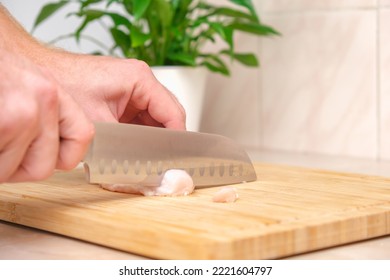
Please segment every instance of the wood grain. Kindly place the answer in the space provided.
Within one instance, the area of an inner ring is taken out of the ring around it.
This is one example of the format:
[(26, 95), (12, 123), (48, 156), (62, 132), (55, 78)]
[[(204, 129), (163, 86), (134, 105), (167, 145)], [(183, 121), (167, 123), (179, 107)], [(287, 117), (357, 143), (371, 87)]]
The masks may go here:
[(110, 192), (85, 182), (83, 171), (59, 172), (46, 181), (32, 183), (4, 184), (0, 185), (0, 219), (11, 222), (45, 230), (152, 258), (163, 259), (274, 259), (347, 243), (390, 234), (390, 179), (379, 177), (334, 172), (286, 166), (256, 163), (255, 167), (258, 174), (258, 181), (236, 185), (240, 198), (234, 203), (213, 203), (212, 197), (219, 187), (197, 189), (192, 195), (185, 197), (148, 197)]

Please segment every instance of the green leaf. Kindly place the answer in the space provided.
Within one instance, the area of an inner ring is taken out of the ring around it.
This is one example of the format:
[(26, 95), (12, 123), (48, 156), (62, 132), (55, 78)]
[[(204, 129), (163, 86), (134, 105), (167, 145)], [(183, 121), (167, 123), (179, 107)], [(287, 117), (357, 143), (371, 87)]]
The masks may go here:
[(82, 0), (81, 9), (82, 9), (92, 4), (98, 3), (104, 1), (102, 0), (84, 0), (83, 2)]
[(251, 0), (228, 0), (231, 2), (243, 7), (247, 8), (256, 19), (258, 19), (258, 17), (254, 7)]
[(228, 50), (224, 50), (220, 53), (226, 54), (238, 61), (244, 65), (251, 67), (255, 67), (259, 66), (258, 60), (257, 59), (255, 55), (251, 53), (232, 53)]
[(205, 61), (200, 64), (206, 66), (210, 71), (220, 73), (226, 76), (230, 76), (230, 73), (228, 69), (222, 68), (207, 61)]
[[(206, 39), (211, 41), (214, 42), (215, 42), (215, 38), (214, 37), (217, 31), (215, 29), (211, 28), (204, 28), (200, 33), (190, 39), (196, 42), (197, 41), (201, 41), (202, 39)], [(189, 36), (188, 33), (187, 36)]]
[(230, 74), (230, 72), (228, 68), (224, 62), (216, 55), (210, 54), (200, 54), (200, 56), (202, 56), (205, 58), (201, 65), (204, 65), (209, 69), (214, 72), (217, 72), (227, 76), (231, 75)]
[(242, 63), (244, 65), (252, 67), (256, 67), (259, 66), (258, 60), (254, 54), (238, 54), (236, 53), (233, 55), (235, 59)]
[(151, 0), (133, 0), (134, 7), (133, 8), (134, 16), (135, 20), (139, 20), (142, 17), (149, 6), (151, 2)]
[(198, 2), (194, 9), (200, 9), (209, 10), (214, 8), (215, 7), (211, 5), (201, 1), (199, 2)]
[(133, 26), (132, 25), (130, 34), (131, 40), (131, 46), (132, 48), (136, 48), (143, 45), (147, 41), (151, 38), (151, 35), (146, 33), (141, 32), (137, 27)]
[(190, 4), (194, 1), (190, 0), (172, 0), (172, 4), (174, 12), (174, 23), (177, 24), (185, 24), (189, 20), (188, 16), (190, 13), (189, 8)]
[(196, 42), (197, 41), (202, 40), (200, 39), (205, 39), (210, 41), (214, 43), (216, 42), (215, 37), (214, 39), (213, 34), (209, 34), (209, 32), (203, 32), (197, 36), (191, 38), (191, 40)]
[(116, 28), (111, 28), (110, 31), (113, 38), (117, 47), (118, 45), (125, 57), (126, 57), (131, 44), (130, 40), (130, 36), (121, 30), (120, 30)]
[(222, 39), (226, 41), (231, 49), (233, 48), (233, 30), (230, 26), (226, 27), (223, 25), (217, 22), (212, 22), (214, 23), (210, 23), (210, 25), (222, 38)]
[(170, 3), (165, 0), (154, 0), (154, 1), (157, 5), (157, 7), (158, 15), (164, 28), (170, 27), (172, 22), (173, 16), (173, 10), (170, 4)]
[[(170, 53), (166, 55), (168, 59), (174, 62), (180, 62), (180, 64), (188, 65), (192, 66), (196, 66), (196, 62), (195, 57), (187, 53)], [(179, 63), (174, 63), (177, 64)]]
[(201, 17), (193, 21), (189, 24), (190, 27), (195, 28), (201, 26), (203, 24), (208, 24), (210, 23), (208, 19), (208, 17)]
[(69, 1), (58, 1), (60, 2), (46, 4), (45, 7), (44, 5), (40, 11), (40, 12), (35, 20), (32, 31), (33, 32), (36, 28), (39, 25), (51, 16), (60, 9), (69, 3), (71, 2)]
[(123, 5), (127, 12), (131, 15), (133, 14), (133, 0), (116, 0)]
[(235, 19), (245, 19), (250, 21), (257, 22), (257, 17), (251, 14), (250, 14), (240, 11), (225, 7), (221, 7), (223, 8), (217, 8), (213, 11), (203, 17), (209, 17), (214, 15), (234, 18)]
[(233, 30), (239, 30), (245, 32), (263, 36), (276, 35), (280, 35), (280, 33), (271, 27), (270, 26), (254, 23), (244, 23), (236, 22), (229, 25)]
[(171, 0), (171, 2), (172, 6), (175, 10), (179, 8), (180, 2), (184, 2), (183, 1), (177, 0)]
[(86, 27), (89, 23), (101, 17), (105, 14), (103, 11), (97, 10), (85, 10), (74, 14), (80, 17), (86, 16), (85, 17), (85, 18), (81, 25), (78, 28), (75, 33), (75, 37), (77, 41), (79, 41), (81, 33)]
[(92, 54), (90, 55), (100, 56), (105, 55), (100, 51), (95, 51), (89, 54)]
[(122, 26), (120, 25), (127, 27), (129, 31), (131, 26), (132, 25), (129, 19), (122, 15), (115, 13), (109, 12), (105, 12), (104, 14), (110, 17), (112, 20), (115, 26)]
[(108, 0), (106, 6), (106, 8), (108, 8), (114, 3), (116, 3), (120, 1), (121, 0)]

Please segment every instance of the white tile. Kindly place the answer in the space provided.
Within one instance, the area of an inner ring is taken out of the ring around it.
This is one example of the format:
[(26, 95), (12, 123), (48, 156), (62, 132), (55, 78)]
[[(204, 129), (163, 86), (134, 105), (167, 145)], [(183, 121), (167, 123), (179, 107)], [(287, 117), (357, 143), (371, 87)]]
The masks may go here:
[[(262, 12), (285, 12), (315, 10), (345, 9), (364, 8), (374, 8), (377, 4), (377, 0), (314, 0), (316, 1), (310, 0), (260, 0), (261, 4), (261, 8), (260, 8)], [(389, 1), (387, 0), (380, 0), (383, 1)]]
[(382, 6), (390, 6), (390, 0), (379, 0), (379, 5)]
[[(206, 86), (206, 94), (204, 104), (203, 115), (201, 125), (201, 131), (215, 133), (227, 136), (235, 140), (239, 143), (245, 146), (254, 146), (258, 145), (258, 130), (260, 126), (258, 116), (258, 84), (259, 68), (255, 68), (245, 67), (235, 62), (231, 68), (232, 72), (230, 77), (226, 77), (218, 74), (213, 74), (209, 76)], [(235, 42), (238, 52), (258, 52), (258, 38), (242, 34), (237, 36)]]
[(380, 96), (380, 156), (383, 159), (390, 159), (390, 10), (386, 9), (380, 11), (380, 24), (379, 28), (380, 32)]
[(263, 64), (261, 73), (262, 141), (264, 147), (283, 150), (375, 158), (377, 153), (376, 101), (376, 11), (362, 10), (361, 11), (323, 12), (300, 14), (268, 15), (264, 19), (282, 32), (283, 36), (277, 39), (262, 39), (262, 56)]

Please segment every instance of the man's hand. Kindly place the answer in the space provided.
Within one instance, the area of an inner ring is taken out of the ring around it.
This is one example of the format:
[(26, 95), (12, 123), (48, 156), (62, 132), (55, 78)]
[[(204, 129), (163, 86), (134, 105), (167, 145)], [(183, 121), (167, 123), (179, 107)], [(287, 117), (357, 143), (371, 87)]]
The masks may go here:
[(149, 66), (144, 62), (134, 59), (123, 59), (108, 57), (71, 54), (57, 50), (49, 50), (38, 63), (48, 68), (67, 93), (71, 95), (83, 109), (89, 118), (94, 121), (107, 121), (140, 124), (154, 126), (160, 126), (175, 129), (185, 129), (185, 113), (183, 108), (172, 93), (167, 90), (154, 76)]
[(0, 49), (0, 105), (1, 109), (0, 116), (0, 182), (13, 182), (43, 179), (51, 175), (55, 168), (70, 169), (76, 166), (82, 158), (93, 135), (93, 125), (86, 117), (71, 97), (65, 94), (50, 75), (29, 61)]
[(133, 59), (123, 59), (72, 54), (45, 46), (35, 40), (11, 17), (0, 3), (0, 109), (0, 182), (13, 182), (44, 179), (49, 176), (55, 168), (70, 169), (76, 166), (83, 157), (93, 136), (93, 126), (91, 121), (108, 121), (160, 126), (175, 129), (185, 129), (185, 113), (183, 108), (172, 94), (156, 80), (149, 67), (143, 62)]

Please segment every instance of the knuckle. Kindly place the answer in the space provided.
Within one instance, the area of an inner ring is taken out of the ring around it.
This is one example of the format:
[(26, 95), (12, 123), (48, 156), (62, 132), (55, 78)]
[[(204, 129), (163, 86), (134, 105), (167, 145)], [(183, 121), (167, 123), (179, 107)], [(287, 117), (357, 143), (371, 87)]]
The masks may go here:
[(35, 94), (38, 96), (39, 100), (43, 105), (43, 106), (51, 108), (56, 107), (57, 107), (59, 100), (57, 87), (55, 83), (49, 80), (45, 79), (41, 79), (36, 85), (34, 91), (35, 89)]
[(135, 59), (130, 59), (130, 68), (128, 64), (127, 67), (137, 78), (138, 82), (143, 83), (144, 83), (144, 81), (150, 80), (151, 77), (153, 77), (153, 74), (151, 69), (147, 63), (141, 60)]
[(39, 120), (39, 113), (40, 115), (38, 104), (37, 104), (34, 102), (33, 102), (29, 105), (31, 106), (24, 106), (23, 111), (22, 109), (21, 114), (18, 114), (17, 117), (19, 120), (19, 122), (24, 122), (22, 123), (28, 122), (31, 124), (37, 124)]
[(141, 60), (135, 59), (130, 59), (128, 60), (132, 63), (132, 67), (134, 67), (138, 73), (144, 73), (146, 71), (151, 71), (149, 65), (145, 62)]
[(0, 121), (0, 134), (3, 135), (11, 135), (11, 134), (15, 129), (15, 125), (19, 124), (11, 117), (7, 117), (9, 118), (1, 118)]
[(29, 129), (33, 129), (37, 126), (39, 118), (39, 110), (37, 104), (34, 102), (27, 102), (23, 103), (15, 104), (13, 110), (7, 110), (6, 114), (8, 118), (0, 118), (0, 135), (12, 135), (16, 131), (21, 129), (19, 128), (28, 126)]
[[(29, 129), (34, 129), (39, 123), (41, 116), (47, 109), (58, 107), (58, 100), (57, 91), (55, 83), (40, 76), (34, 78), (34, 82), (30, 84), (28, 91), (24, 92), (23, 101), (19, 103), (20, 97), (10, 98), (10, 103), (4, 107), (3, 112), (8, 118), (0, 118), (0, 133), (8, 133), (14, 131), (18, 128), (28, 125)], [(20, 96), (20, 92), (19, 94), (15, 94), (15, 96)]]
[(37, 104), (34, 103), (30, 105), (32, 106), (25, 106), (23, 109), (18, 115), (14, 116), (14, 125), (18, 125), (20, 127), (28, 127), (28, 129), (32, 131), (36, 129), (38, 127), (39, 123), (40, 114), (39, 109)]

